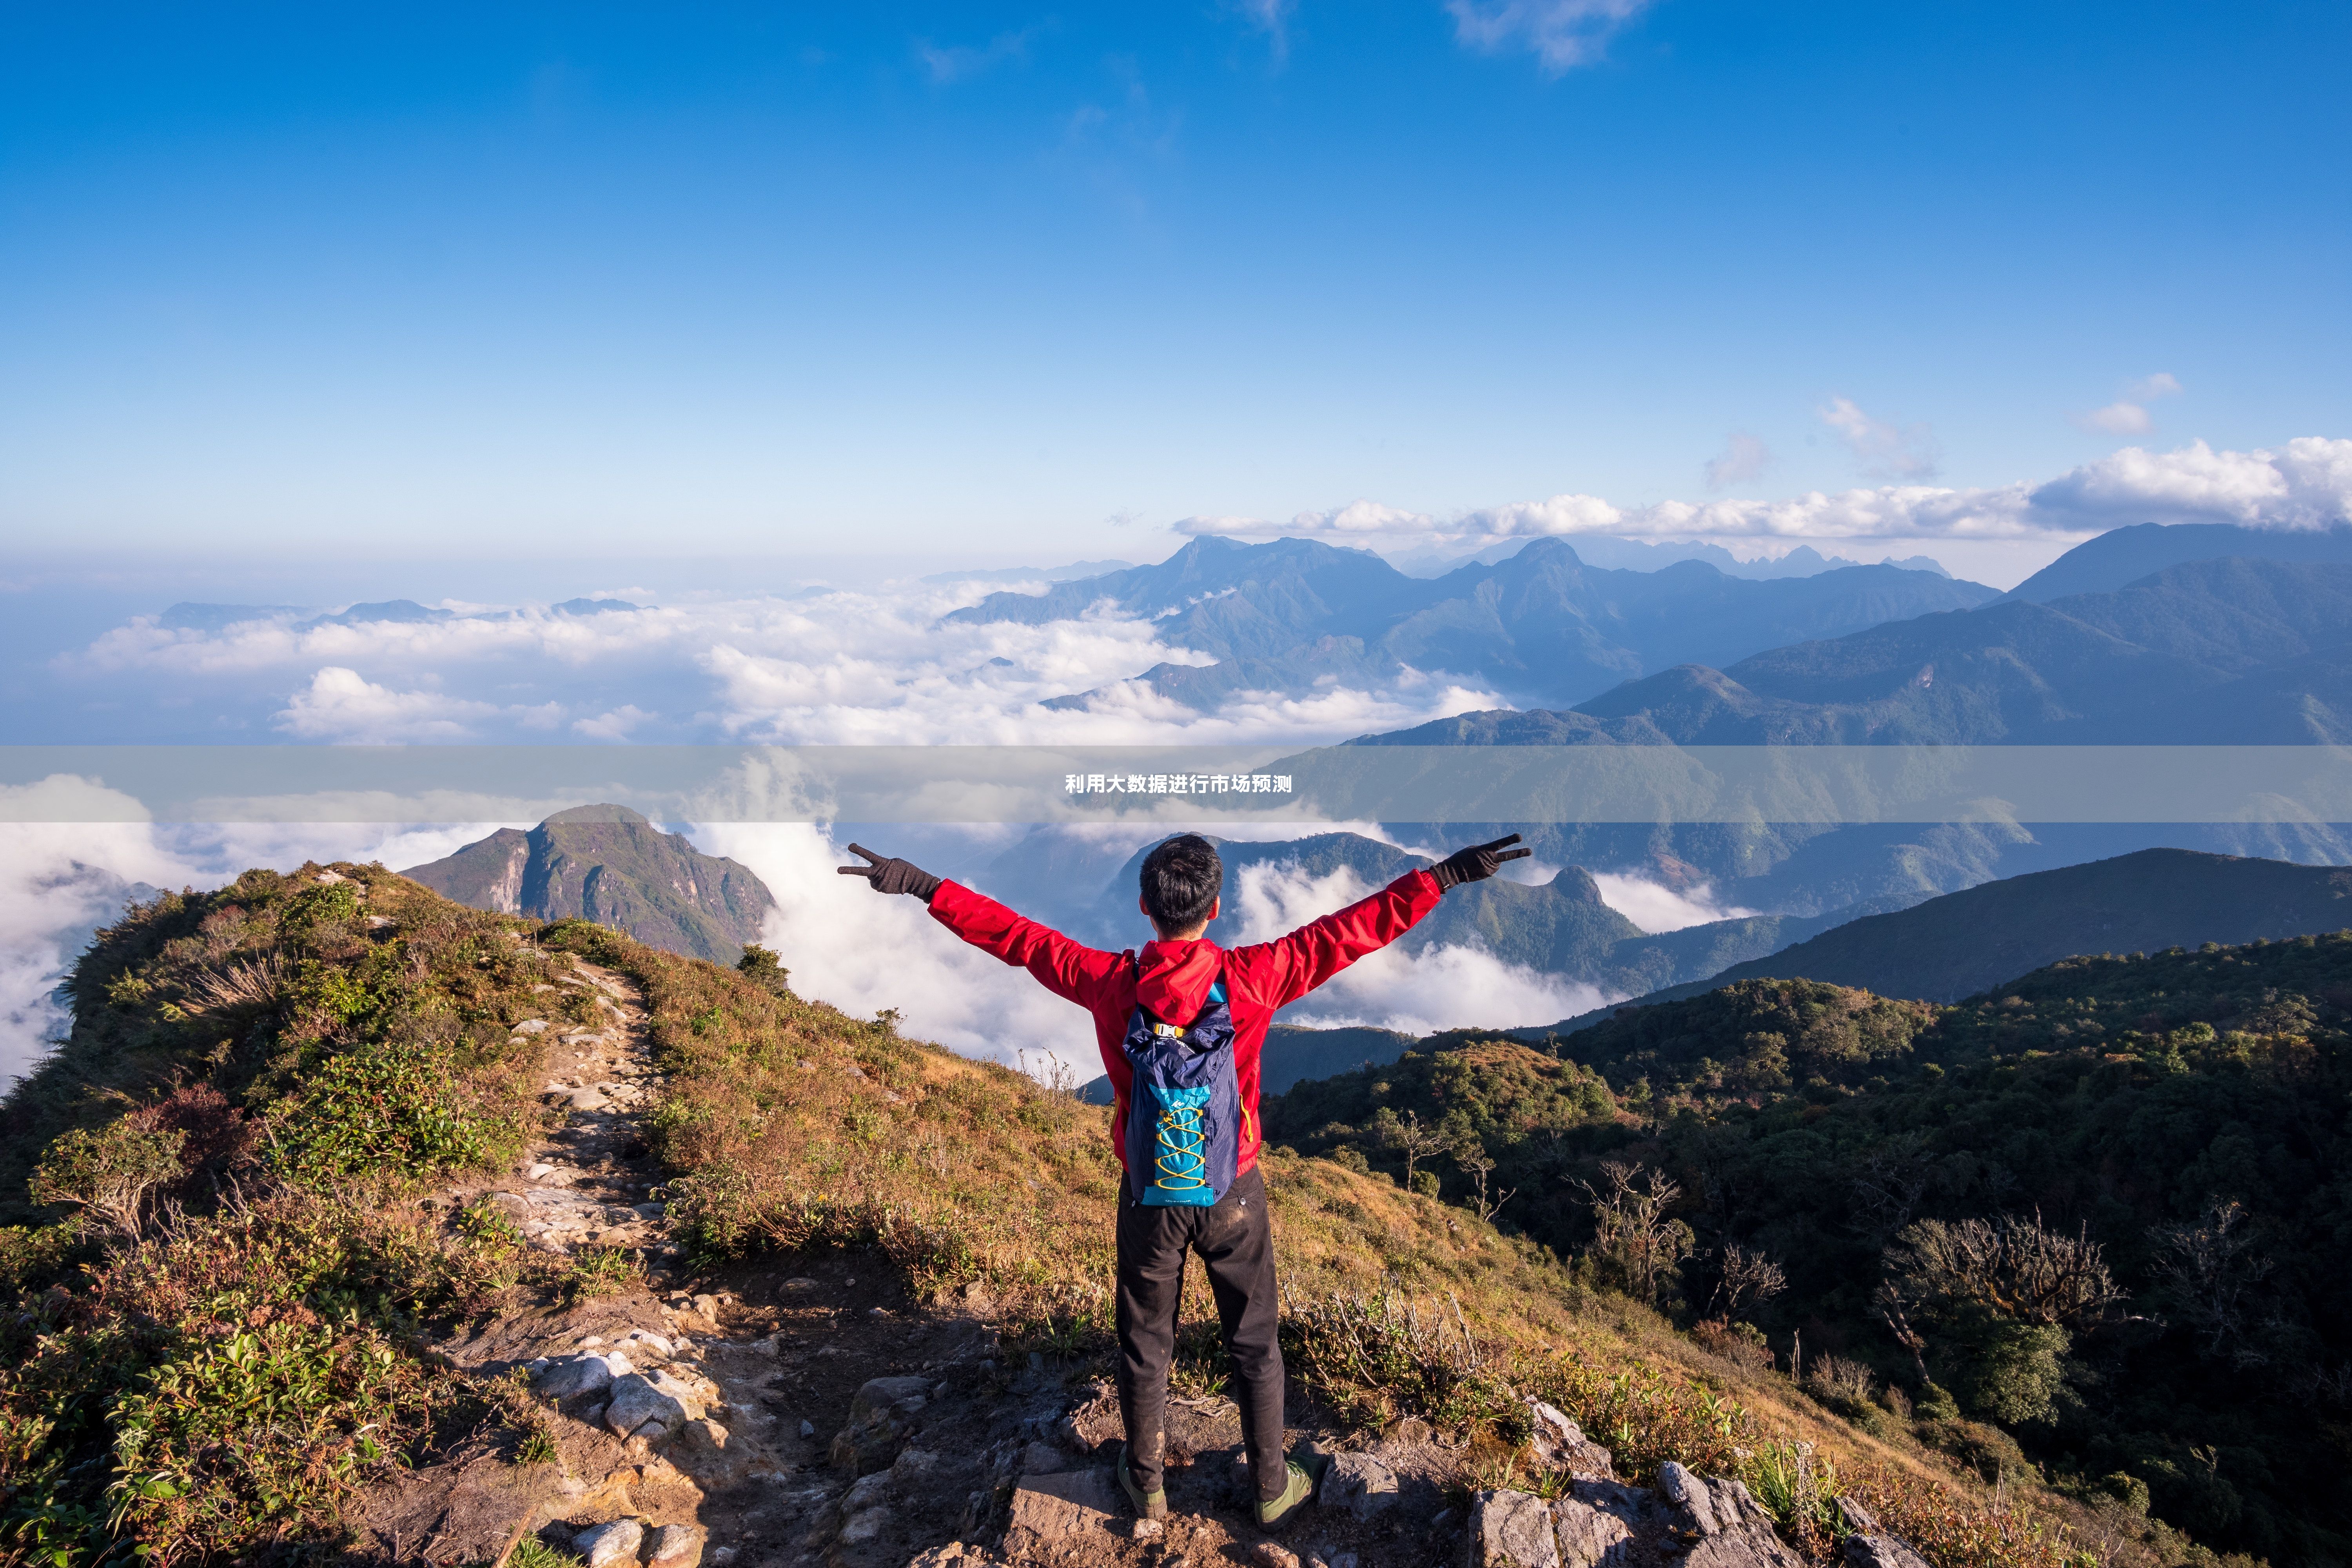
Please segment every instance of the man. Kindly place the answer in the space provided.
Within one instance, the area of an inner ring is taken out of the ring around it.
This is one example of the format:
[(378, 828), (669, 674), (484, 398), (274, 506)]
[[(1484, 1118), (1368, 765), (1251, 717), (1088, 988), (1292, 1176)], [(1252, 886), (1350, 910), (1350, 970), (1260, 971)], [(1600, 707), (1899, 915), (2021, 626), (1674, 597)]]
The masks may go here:
[(1203, 934), (1221, 911), (1223, 862), (1208, 839), (1187, 833), (1157, 845), (1141, 866), (1139, 906), (1158, 935), (1139, 950), (1115, 953), (1087, 948), (973, 891), (854, 844), (848, 847), (871, 864), (838, 868), (841, 874), (865, 877), (877, 891), (919, 897), (954, 934), (1032, 973), (1051, 991), (1090, 1010), (1115, 1097), (1114, 1136), (1123, 1166), (1130, 1164), (1126, 1132), (1135, 1086), (1125, 1043), (1139, 1021), (1182, 1028), (1221, 1006), (1230, 1013), (1232, 1068), (1241, 1111), (1234, 1179), (1212, 1205), (1153, 1205), (1138, 1189), (1152, 1178), (1130, 1170), (1118, 1208), (1116, 1322), (1120, 1352), (1118, 1391), (1128, 1439), (1117, 1468), (1119, 1481), (1140, 1517), (1164, 1518), (1165, 1396), (1186, 1250), (1202, 1258), (1241, 1394), (1245, 1446), (1263, 1527), (1280, 1525), (1312, 1496), (1317, 1477), (1286, 1457), (1275, 1264), (1259, 1159), (1260, 1052), (1273, 1014), (1412, 928), (1451, 887), (1493, 876), (1501, 863), (1528, 855), (1515, 834), (1404, 875), (1376, 894), (1273, 942), (1223, 951)]

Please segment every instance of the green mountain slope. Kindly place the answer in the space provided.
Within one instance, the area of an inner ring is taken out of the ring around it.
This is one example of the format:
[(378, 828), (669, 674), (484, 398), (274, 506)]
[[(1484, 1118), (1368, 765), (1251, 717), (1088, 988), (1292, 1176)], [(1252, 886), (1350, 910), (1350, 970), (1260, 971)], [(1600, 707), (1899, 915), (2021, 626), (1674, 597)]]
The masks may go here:
[(504, 828), (437, 861), (408, 868), (401, 874), (470, 907), (550, 921), (577, 917), (614, 927), (664, 950), (731, 965), (756, 941), (775, 900), (751, 870), (730, 859), (702, 855), (681, 835), (663, 833), (643, 816), (622, 806), (604, 805), (573, 808), (552, 816), (528, 833)]
[[(66, 1568), (117, 1562), (415, 1562), (423, 1540), (467, 1563), (495, 1560), (513, 1519), (602, 1517), (719, 1501), (748, 1537), (776, 1489), (761, 1475), (730, 1502), (682, 1487), (680, 1469), (733, 1487), (726, 1454), (636, 1448), (523, 1392), (512, 1371), (628, 1324), (694, 1337), (669, 1349), (726, 1379), (737, 1428), (805, 1357), (909, 1367), (908, 1330), (986, 1326), (1006, 1358), (938, 1368), (983, 1420), (936, 1436), (981, 1447), (1108, 1369), (1112, 1160), (1104, 1115), (1003, 1068), (963, 1059), (761, 982), (578, 920), (545, 925), (462, 907), (375, 867), (251, 872), (215, 893), (163, 896), (102, 932), (75, 970), (72, 1037), (0, 1106), (0, 1194), (20, 1223), (0, 1234), (0, 1556)], [(1275, 1152), (1265, 1164), (1286, 1288), (1283, 1332), (1305, 1425), (1369, 1440), (1407, 1415), (1433, 1425), (1471, 1480), (1530, 1475), (1526, 1399), (1549, 1399), (1609, 1441), (1621, 1474), (1648, 1481), (1666, 1460), (1748, 1478), (1789, 1533), (1824, 1563), (1833, 1549), (1811, 1495), (1767, 1485), (1807, 1455), (1940, 1568), (2064, 1568), (2064, 1528), (2088, 1522), (2066, 1500), (2010, 1478), (1997, 1491), (1915, 1445), (1829, 1414), (1773, 1370), (1714, 1353), (1474, 1215), (1348, 1165)], [(579, 1146), (608, 1136), (614, 1167), (664, 1176), (665, 1213), (603, 1216), (577, 1247), (511, 1216), (598, 1174), (521, 1164), (526, 1147), (603, 1168)], [(791, 1289), (853, 1267), (889, 1309), (807, 1312), (780, 1335), (771, 1309), (704, 1320), (709, 1297), (675, 1296), (667, 1319), (641, 1271), (657, 1255), (732, 1291)], [(649, 1049), (641, 1110), (547, 1078), (618, 1028)], [(1186, 1342), (1185, 1376), (1219, 1375)], [(847, 1409), (859, 1371), (820, 1416)]]
[[(2338, 1369), (2352, 1363), (2352, 1312), (2336, 1284), (2352, 1189), (2352, 933), (2137, 956), (2068, 959), (1949, 1008), (1802, 980), (1760, 979), (1630, 1012), (1538, 1048), (1491, 1038), (1439, 1037), (1391, 1064), (1295, 1088), (1266, 1107), (1269, 1136), (1402, 1176), (1396, 1118), (1440, 1129), (1449, 1152), (1419, 1162), (1456, 1199), (1475, 1195), (1477, 1162), (1507, 1224), (1729, 1342), (1752, 1333), (1785, 1354), (1801, 1343), (1828, 1402), (1849, 1410), (1876, 1381), (1900, 1385), (1914, 1428), (1969, 1463), (2048, 1479), (2121, 1518), (2141, 1509), (2203, 1539), (2283, 1563), (2342, 1562), (2352, 1550), (2352, 1429)], [(1769, 1262), (1786, 1287), (1759, 1295), (1738, 1259)], [(1633, 1198), (1607, 1208), (1612, 1161), (1629, 1174)], [(1672, 1186), (1644, 1212), (1651, 1173)]]
[(2352, 869), (2151, 848), (2105, 860), (2005, 879), (1928, 900), (1906, 910), (1858, 920), (1723, 973), (1713, 984), (1771, 976), (1801, 977), (1868, 989), (1887, 995), (1952, 1002), (1984, 992), (2005, 979), (2076, 953), (2143, 952), (2213, 942), (2233, 944), (2352, 928)]
[[(2079, 953), (2131, 952), (2282, 939), (2352, 928), (2352, 869), (2170, 849), (2151, 850), (1993, 881), (1894, 911), (1853, 919), (1766, 955), (1733, 964), (1706, 980), (1683, 983), (1635, 999), (1635, 1006), (1679, 999), (1740, 981), (1776, 977), (1801, 978), (1869, 990), (1884, 995), (1950, 1002), (1984, 993), (2011, 976)], [(1614, 1006), (1558, 1026), (1564, 1029), (1588, 1026), (1621, 1010)]]

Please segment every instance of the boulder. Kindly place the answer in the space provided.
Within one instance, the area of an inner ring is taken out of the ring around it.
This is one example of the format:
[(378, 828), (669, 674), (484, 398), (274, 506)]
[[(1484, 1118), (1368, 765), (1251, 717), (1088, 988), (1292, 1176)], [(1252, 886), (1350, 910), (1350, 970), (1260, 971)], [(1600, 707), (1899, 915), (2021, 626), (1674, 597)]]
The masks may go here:
[(635, 1563), (645, 1534), (643, 1525), (635, 1519), (625, 1519), (589, 1529), (573, 1539), (573, 1548), (584, 1560), (589, 1568), (609, 1568), (617, 1563)]
[(632, 1373), (614, 1381), (611, 1397), (604, 1413), (604, 1426), (624, 1439), (652, 1425), (663, 1428), (659, 1435), (646, 1432), (648, 1441), (656, 1441), (683, 1426), (689, 1417), (686, 1405), (640, 1373)]
[(903, 1439), (912, 1428), (914, 1418), (928, 1404), (931, 1382), (917, 1375), (873, 1379), (862, 1385), (853, 1398), (846, 1425), (835, 1439), (831, 1450), (831, 1462), (863, 1473), (886, 1467), (893, 1460)]
[(1552, 1509), (1543, 1500), (1527, 1492), (1494, 1490), (1475, 1493), (1471, 1505), (1467, 1556), (1468, 1568), (1559, 1568), (1559, 1554), (1555, 1538)]
[(1674, 1507), (1681, 1528), (1699, 1538), (1685, 1558), (1685, 1568), (1803, 1568), (1803, 1560), (1780, 1541), (1769, 1517), (1739, 1480), (1725, 1479), (1703, 1479), (1672, 1460), (1660, 1467), (1660, 1489)]
[(1020, 1563), (1053, 1555), (1070, 1542), (1108, 1530), (1123, 1507), (1108, 1472), (1099, 1468), (1024, 1477), (1013, 1494), (1003, 1552), (1010, 1561)]
[(895, 1521), (891, 1510), (886, 1506), (877, 1504), (849, 1517), (842, 1526), (838, 1538), (842, 1544), (853, 1546), (865, 1544), (877, 1539)]
[(559, 1403), (582, 1395), (600, 1394), (611, 1387), (614, 1380), (611, 1367), (602, 1355), (584, 1354), (551, 1364), (534, 1379), (535, 1391), (544, 1397)]
[(1554, 1504), (1555, 1530), (1562, 1568), (1617, 1568), (1627, 1561), (1633, 1534), (1628, 1521), (1616, 1513), (1574, 1497), (1567, 1497)]
[(843, 1516), (847, 1517), (880, 1504), (888, 1496), (893, 1478), (887, 1472), (878, 1472), (863, 1478), (852, 1486), (840, 1500), (838, 1509)]
[(930, 1481), (943, 1462), (941, 1456), (935, 1452), (909, 1447), (900, 1452), (888, 1472), (894, 1484), (902, 1487), (925, 1485)]
[(1928, 1568), (1921, 1555), (1898, 1538), (1883, 1532), (1870, 1511), (1853, 1499), (1840, 1496), (1835, 1504), (1849, 1532), (1843, 1544), (1843, 1560), (1852, 1568)]
[(1320, 1500), (1326, 1506), (1342, 1507), (1360, 1520), (1369, 1520), (1392, 1506), (1398, 1500), (1398, 1480), (1394, 1472), (1378, 1458), (1361, 1452), (1347, 1452), (1333, 1456), (1324, 1477)]
[(647, 1560), (647, 1568), (699, 1568), (707, 1537), (701, 1528), (692, 1524), (674, 1523), (662, 1527), (655, 1537), (652, 1554)]
[(1529, 1400), (1533, 1445), (1545, 1462), (1567, 1469), (1573, 1478), (1613, 1480), (1613, 1457), (1609, 1450), (1591, 1441), (1573, 1419), (1544, 1401)]

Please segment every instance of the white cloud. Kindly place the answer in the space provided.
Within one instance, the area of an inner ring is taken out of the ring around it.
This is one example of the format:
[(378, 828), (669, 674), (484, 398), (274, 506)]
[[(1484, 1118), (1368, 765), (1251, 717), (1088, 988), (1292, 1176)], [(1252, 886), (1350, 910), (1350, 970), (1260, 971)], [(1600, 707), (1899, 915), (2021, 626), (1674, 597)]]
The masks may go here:
[(2145, 405), (2159, 398), (2179, 395), (2183, 389), (2177, 378), (2168, 373), (2158, 373), (2131, 383), (2117, 402), (2098, 409), (2069, 416), (2080, 428), (2116, 435), (2141, 435), (2152, 428), (2153, 418)]
[(1288, 52), (1288, 25), (1290, 14), (1295, 8), (1295, 0), (1231, 0), (1232, 7), (1250, 27), (1266, 36), (1271, 55), (1277, 65), (1285, 60)]
[[(1359, 960), (1329, 983), (1280, 1015), (1284, 1021), (1324, 1026), (1369, 1026), (1420, 1034), (1457, 1027), (1507, 1028), (1551, 1024), (1621, 998), (1594, 987), (1506, 963), (1481, 948), (1444, 945), (1409, 954), (1393, 945)], [(1268, 941), (1366, 896), (1372, 889), (1345, 867), (1315, 878), (1294, 863), (1266, 862), (1244, 868), (1236, 879), (1228, 917), (1235, 918), (1235, 931), (1224, 939), (1229, 946)]]
[(594, 718), (576, 720), (572, 727), (574, 731), (591, 739), (613, 741), (625, 741), (629, 731), (657, 716), (630, 704), (625, 704)]
[(1025, 970), (1011, 967), (951, 934), (912, 898), (877, 896), (864, 882), (836, 875), (835, 867), (852, 860), (824, 828), (806, 824), (727, 823), (695, 826), (690, 837), (708, 853), (729, 856), (751, 868), (779, 900), (763, 936), (789, 971), (793, 990), (866, 1018), (887, 1007), (900, 1010), (905, 1032), (978, 1058), (1033, 1068), (1041, 1051), (1066, 1066), (1083, 1081), (1103, 1071), (1089, 1013), (1045, 991)]
[[(979, 598), (987, 584), (900, 584), (884, 592), (734, 600), (578, 617), (526, 611), (508, 617), (310, 628), (256, 621), (208, 633), (133, 621), (56, 662), (67, 678), (151, 689), (168, 682), (215, 705), (240, 692), (258, 721), (299, 741), (343, 742), (531, 740), (562, 728), (587, 739), (809, 743), (1149, 743), (1333, 739), (1492, 705), (1494, 695), (1409, 673), (1373, 690), (1333, 685), (1298, 698), (1245, 692), (1208, 714), (1162, 698), (1132, 679), (1159, 663), (1209, 664), (1211, 657), (1165, 642), (1152, 623), (1098, 611), (1043, 626), (945, 624), (941, 616)], [(1101, 694), (1085, 710), (1046, 709), (1046, 700), (1093, 690)]]
[(2145, 433), (2152, 427), (2152, 419), (2145, 406), (2126, 401), (2119, 402), (2074, 416), (2075, 422), (2083, 427), (2109, 434), (2134, 435)]
[(1759, 477), (1771, 462), (1772, 455), (1762, 439), (1744, 432), (1734, 432), (1727, 437), (1725, 451), (1705, 466), (1706, 489), (1720, 489)]
[(433, 690), (395, 690), (368, 681), (353, 669), (329, 666), (315, 672), (308, 688), (294, 694), (287, 708), (275, 716), (276, 727), (301, 740), (350, 743), (389, 743), (407, 742), (454, 742), (474, 738), (487, 721), (505, 718), (534, 729), (551, 728), (561, 719), (556, 704), (504, 706), (463, 699)]
[(919, 38), (915, 45), (915, 55), (935, 84), (945, 85), (980, 75), (1004, 62), (1025, 62), (1029, 42), (1037, 29), (1033, 27), (1000, 34), (982, 47), (957, 46), (939, 47)]
[(2299, 437), (2275, 450), (2214, 451), (2201, 440), (2165, 454), (2131, 447), (2035, 489), (2028, 498), (2033, 511), (2056, 521), (2081, 520), (2075, 526), (2109, 527), (2126, 521), (2221, 521), (2303, 531), (2352, 519), (2352, 440)]
[(138, 801), (93, 779), (61, 774), (25, 786), (0, 786), (0, 1089), (32, 1067), (70, 1022), (51, 994), (94, 929), (117, 920), (132, 887), (214, 889), (257, 864), (287, 869), (310, 859), (383, 860), (396, 868), (441, 857), (507, 823), (448, 824), (421, 829), (403, 825), (308, 823), (300, 824), (162, 825), (150, 822)]
[(1710, 883), (1699, 883), (1678, 890), (1654, 879), (1631, 874), (1592, 873), (1603, 900), (1646, 933), (1657, 934), (1703, 923), (1753, 916), (1757, 910), (1717, 901)]
[(1652, 540), (2064, 540), (2145, 521), (2233, 521), (2257, 527), (2311, 528), (2352, 519), (2352, 440), (2299, 437), (2274, 449), (2215, 452), (2200, 441), (2165, 454), (2130, 447), (2044, 483), (1971, 489), (1899, 484), (1765, 500), (1675, 500), (1624, 509), (1600, 497), (1572, 493), (1437, 516), (1360, 500), (1330, 512), (1301, 512), (1286, 523), (1249, 518), (1189, 518), (1174, 525), (1183, 534), (1261, 538), (1292, 535), (1348, 543), (1437, 543), (1470, 549), (1515, 539), (1587, 534)]
[(1937, 470), (1938, 452), (1931, 432), (1925, 424), (1903, 427), (1871, 416), (1849, 399), (1839, 395), (1818, 412), (1818, 416), (1836, 433), (1855, 457), (1864, 473), (1871, 477), (1914, 480), (1932, 478)]
[(1556, 76), (1600, 58), (1610, 37), (1649, 6), (1653, 0), (1448, 0), (1446, 8), (1454, 20), (1457, 42), (1487, 53), (1520, 48), (1535, 54), (1546, 74)]

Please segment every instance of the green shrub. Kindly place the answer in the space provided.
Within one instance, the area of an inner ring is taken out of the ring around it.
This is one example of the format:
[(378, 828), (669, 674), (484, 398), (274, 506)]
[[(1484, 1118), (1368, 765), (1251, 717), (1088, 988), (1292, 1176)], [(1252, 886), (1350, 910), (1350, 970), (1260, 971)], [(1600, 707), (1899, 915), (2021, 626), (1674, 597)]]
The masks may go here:
[(456, 1081), (446, 1064), (417, 1046), (348, 1053), (326, 1061), (276, 1121), (270, 1162), (280, 1173), (303, 1181), (383, 1175), (419, 1179), (445, 1171), (483, 1167), (510, 1157), (520, 1145), (521, 1131), (511, 1120), (482, 1112)]
[(33, 1173), (29, 1191), (35, 1202), (49, 1205), (73, 1205), (126, 1239), (136, 1241), (142, 1229), (148, 1200), (154, 1190), (179, 1179), (184, 1173), (179, 1153), (185, 1136), (178, 1131), (149, 1129), (124, 1116), (95, 1130), (72, 1129), (53, 1141)]

